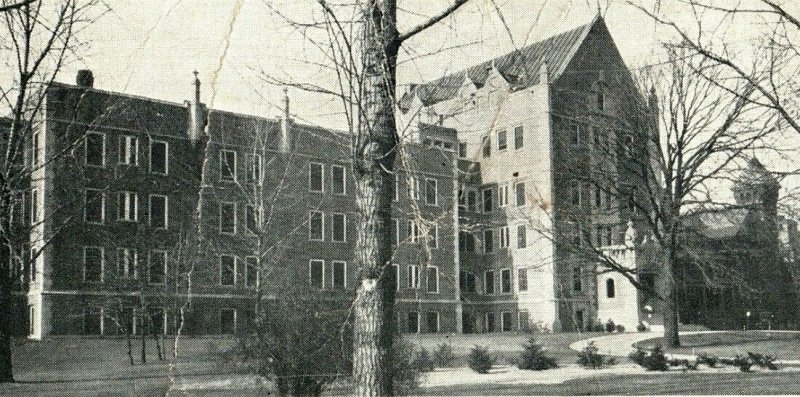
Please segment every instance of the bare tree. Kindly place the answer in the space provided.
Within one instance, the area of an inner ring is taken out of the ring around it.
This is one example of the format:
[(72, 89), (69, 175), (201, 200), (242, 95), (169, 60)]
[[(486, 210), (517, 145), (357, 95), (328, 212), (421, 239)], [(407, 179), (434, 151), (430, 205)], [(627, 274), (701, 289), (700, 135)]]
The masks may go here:
[[(82, 29), (100, 15), (97, 11), (100, 2), (92, 0), (68, 0), (53, 6), (40, 1), (1, 2), (0, 10), (3, 21), (3, 45), (0, 49), (13, 73), (7, 84), (0, 89), (2, 100), (9, 110), (8, 125), (3, 128), (0, 143), (0, 246), (0, 382), (13, 382), (11, 334), (13, 330), (13, 292), (22, 274), (22, 269), (37, 257), (42, 247), (33, 247), (30, 255), (24, 255), (22, 261), (18, 254), (29, 240), (31, 228), (15, 226), (14, 210), (24, 205), (22, 199), (28, 190), (35, 171), (53, 158), (40, 159), (37, 151), (30, 150), (35, 133), (41, 125), (45, 92), (65, 64), (76, 57), (86, 44), (77, 38)], [(35, 157), (36, 161), (25, 161), (26, 153)], [(40, 218), (33, 225), (40, 223)]]

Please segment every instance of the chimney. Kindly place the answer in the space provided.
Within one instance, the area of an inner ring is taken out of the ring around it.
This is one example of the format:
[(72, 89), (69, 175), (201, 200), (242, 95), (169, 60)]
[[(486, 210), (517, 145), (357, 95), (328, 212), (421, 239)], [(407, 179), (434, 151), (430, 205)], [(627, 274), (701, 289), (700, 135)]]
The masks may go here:
[(196, 70), (193, 72), (194, 76), (193, 86), (194, 84), (194, 95), (193, 100), (187, 101), (190, 115), (190, 124), (188, 134), (191, 141), (195, 143), (204, 135), (204, 131), (206, 124), (206, 109), (204, 104), (200, 102), (200, 81), (198, 77), (198, 73)]
[(290, 115), (290, 103), (288, 93), (288, 88), (284, 88), (284, 96), (283, 100), (284, 102), (284, 106), (283, 113), (281, 119), (281, 130), (279, 139), (279, 143), (278, 147), (280, 152), (284, 153), (288, 153), (291, 149), (291, 142), (290, 129), (292, 121)]
[(76, 85), (82, 87), (91, 88), (93, 87), (94, 79), (92, 71), (87, 69), (82, 69), (77, 72), (76, 79)]

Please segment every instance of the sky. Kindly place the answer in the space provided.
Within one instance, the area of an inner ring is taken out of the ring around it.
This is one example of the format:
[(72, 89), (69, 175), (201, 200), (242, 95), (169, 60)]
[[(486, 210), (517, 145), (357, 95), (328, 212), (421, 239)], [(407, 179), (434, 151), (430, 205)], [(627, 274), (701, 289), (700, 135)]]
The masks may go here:
[[(197, 69), (202, 85), (202, 100), (213, 108), (275, 118), (282, 112), (283, 87), (265, 83), (264, 75), (300, 82), (333, 83), (332, 76), (311, 63), (319, 61), (316, 50), (299, 30), (287, 23), (286, 19), (308, 21), (322, 14), (316, 0), (108, 0), (111, 10), (84, 31), (84, 39), (91, 40), (91, 47), (61, 73), (58, 80), (74, 84), (75, 71), (86, 68), (93, 71), (97, 88), (182, 103), (193, 95), (193, 71)], [(653, 62), (659, 52), (659, 43), (669, 37), (670, 32), (624, 0), (472, 0), (453, 15), (406, 43), (401, 54), (398, 76), (399, 90), (411, 83), (426, 81), (470, 66), (588, 22), (600, 12), (603, 17), (628, 67), (637, 68)], [(340, 104), (335, 98), (290, 89), (292, 115), (300, 122), (334, 128), (346, 128)], [(452, 0), (399, 0), (398, 22), (402, 31), (445, 8)], [(679, 0), (660, 0), (660, 13), (680, 22), (694, 17), (679, 12)], [(747, 41), (748, 24), (733, 23), (720, 32), (730, 42)], [(794, 166), (762, 160), (768, 168), (788, 169)], [(634, 0), (651, 10), (655, 0)]]

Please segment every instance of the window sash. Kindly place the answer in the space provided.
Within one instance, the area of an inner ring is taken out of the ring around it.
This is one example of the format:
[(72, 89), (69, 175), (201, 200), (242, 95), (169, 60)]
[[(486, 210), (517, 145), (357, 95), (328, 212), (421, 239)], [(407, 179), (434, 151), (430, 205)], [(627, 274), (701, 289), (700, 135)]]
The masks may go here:
[(520, 182), (515, 185), (516, 205), (519, 206), (524, 206), (526, 203), (525, 187), (525, 183), (524, 182)]
[(104, 249), (101, 247), (84, 247), (84, 263), (83, 280), (89, 282), (103, 282), (104, 276)]
[[(161, 229), (166, 229), (168, 226), (168, 199), (166, 196), (156, 195), (150, 195), (149, 208), (150, 226)], [(159, 211), (159, 207), (161, 207)]]
[(160, 174), (168, 175), (168, 156), (169, 152), (168, 143), (164, 141), (151, 141), (150, 146), (150, 172)]
[(515, 150), (518, 150), (524, 147), (524, 130), (522, 126), (519, 126), (514, 128), (514, 134)]
[(316, 192), (324, 192), (324, 165), (320, 163), (315, 163), (311, 162), (313, 163), (309, 163), (309, 191)]
[(439, 275), (438, 268), (434, 266), (428, 266), (426, 272), (427, 270), (427, 277), (426, 284), (428, 293), (439, 293)]
[(332, 281), (332, 289), (346, 289), (346, 276), (347, 272), (346, 267), (346, 262), (342, 261), (333, 261), (332, 264), (333, 268)]
[(435, 206), (438, 205), (438, 181), (435, 179), (426, 179), (425, 183), (426, 191), (426, 204)]
[(496, 293), (495, 292), (495, 288), (494, 271), (488, 271), (484, 272), (484, 291), (487, 295)]
[(528, 290), (528, 275), (527, 268), (519, 268), (517, 272), (519, 274), (517, 275), (518, 281), (518, 289), (520, 292), (524, 292)]
[(331, 226), (332, 238), (332, 242), (346, 242), (347, 238), (347, 227), (346, 214), (338, 213), (333, 213), (331, 216), (332, 228)]
[(85, 163), (86, 165), (102, 167), (105, 166), (105, 134), (97, 132), (88, 132), (85, 136)]
[(164, 251), (151, 251), (150, 254), (148, 264), (148, 282), (152, 284), (164, 284), (165, 282), (167, 270), (167, 253)]
[(493, 209), (492, 191), (491, 187), (483, 190), (482, 197), (482, 203), (483, 211), (484, 213), (488, 213), (492, 211)]
[[(105, 206), (105, 195), (100, 189), (86, 189), (85, 194), (85, 216), (84, 218), (87, 223), (94, 223), (101, 224), (104, 222)], [(36, 195), (37, 200), (38, 202), (38, 190)], [(38, 219), (38, 214), (36, 214), (35, 219)], [(33, 213), (39, 212), (34, 210)]]
[(219, 225), (220, 233), (227, 234), (235, 234), (237, 227), (237, 209), (236, 203), (221, 202), (219, 209)]
[(138, 165), (138, 138), (133, 136), (127, 135), (120, 135), (118, 139), (119, 139), (119, 148), (118, 152), (119, 160), (119, 164), (130, 165)]
[(418, 289), (420, 284), (419, 275), (419, 265), (409, 265), (408, 270), (407, 287), (410, 289)]
[(235, 181), (237, 178), (237, 152), (230, 150), (220, 150), (220, 176), (221, 180), (230, 181)]
[(237, 263), (237, 257), (230, 255), (220, 255), (220, 271), (219, 275), (220, 285), (227, 286), (232, 286), (236, 285)]
[(333, 194), (339, 194), (343, 195), (346, 194), (346, 168), (343, 166), (339, 166), (335, 165), (331, 167), (332, 191)]
[(136, 192), (129, 192), (119, 192), (117, 197), (118, 197), (117, 203), (118, 207), (117, 215), (117, 219), (121, 221), (132, 221), (134, 222), (138, 220), (138, 196)]
[(325, 266), (323, 260), (318, 260), (312, 259), (309, 263), (309, 282), (311, 287), (321, 290), (324, 289), (325, 275)]
[(507, 149), (507, 131), (505, 130), (501, 130), (497, 132), (497, 137), (498, 151), (503, 151)]
[(260, 184), (262, 176), (262, 158), (260, 154), (249, 154), (248, 167), (248, 180), (255, 183)]
[(244, 275), (245, 279), (245, 286), (250, 287), (257, 287), (259, 284), (259, 259), (256, 257), (246, 257), (245, 262), (245, 271)]
[(314, 211), (309, 211), (309, 241), (324, 241), (324, 215), (322, 212)]
[(501, 293), (505, 294), (510, 293), (511, 293), (511, 270), (509, 269), (505, 269), (501, 270)]

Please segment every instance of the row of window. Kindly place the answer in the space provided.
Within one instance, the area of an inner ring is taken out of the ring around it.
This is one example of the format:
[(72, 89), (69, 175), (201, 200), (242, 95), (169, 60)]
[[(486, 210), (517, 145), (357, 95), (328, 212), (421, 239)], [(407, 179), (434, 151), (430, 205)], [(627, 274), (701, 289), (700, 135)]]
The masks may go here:
[(618, 243), (621, 238), (615, 230), (617, 228), (613, 225), (596, 225), (593, 227), (583, 228), (578, 224), (573, 224), (571, 243), (573, 247), (594, 246), (595, 248), (613, 245)]
[(328, 188), (332, 194), (343, 195), (347, 193), (347, 170), (345, 166), (337, 165), (330, 165), (330, 187), (327, 186), (326, 179), (325, 164), (313, 162), (309, 163), (308, 189), (312, 192), (324, 193)]
[[(611, 151), (612, 145), (612, 140), (615, 135), (614, 129), (606, 129), (594, 126), (582, 126), (579, 124), (572, 124), (567, 127), (569, 134), (569, 141), (572, 146), (582, 146), (592, 144), (597, 147), (604, 147), (613, 155), (615, 151)], [(621, 147), (624, 152), (625, 156), (629, 157), (633, 154), (634, 142), (634, 136), (630, 134), (626, 134), (622, 132), (615, 133), (619, 138)]]
[(340, 243), (347, 242), (347, 216), (343, 213), (331, 213), (326, 217), (324, 212), (319, 211), (310, 211), (308, 220), (309, 234), (309, 241), (325, 241), (326, 237), (325, 228), (326, 218), (331, 225), (330, 230), (330, 241)]
[[(496, 152), (501, 153), (509, 149), (510, 144), (508, 130), (504, 129), (495, 132), (494, 135), (496, 138)], [(523, 126), (518, 126), (513, 129), (513, 150), (521, 150), (524, 146), (524, 130)], [(486, 135), (482, 141), (482, 156), (485, 158), (490, 158), (492, 151), (492, 135)], [(461, 158), (466, 158), (468, 154), (466, 144), (464, 143), (459, 145), (459, 154)]]
[[(106, 153), (106, 134), (99, 132), (91, 131), (86, 133), (84, 140), (85, 157), (84, 160), (86, 165), (99, 167), (103, 167), (107, 164)], [(155, 140), (151, 140), (149, 144), (149, 171), (156, 174), (168, 174), (169, 167), (168, 160), (169, 151), (168, 142)], [(133, 166), (139, 166), (139, 141), (138, 137), (127, 135), (118, 135), (118, 164)], [(38, 137), (35, 137), (34, 142), (35, 147), (38, 147)], [(34, 160), (38, 165), (38, 154), (34, 156)], [(37, 149), (34, 153), (38, 153)]]
[[(238, 169), (238, 152), (228, 149), (220, 149), (219, 176), (221, 181), (235, 182), (239, 180)], [(247, 154), (247, 169), (246, 182), (262, 183), (262, 172), (263, 162), (261, 154)]]
[[(436, 333), (440, 331), (440, 315), (438, 311), (429, 311), (425, 313), (426, 332), (432, 333)], [(411, 311), (407, 313), (406, 320), (406, 332), (411, 333), (420, 333), (420, 313), (415, 311)]]
[[(511, 240), (510, 230), (509, 226), (503, 226), (496, 229), (486, 229), (481, 233), (478, 234), (482, 240), (482, 252), (485, 254), (493, 253), (495, 249), (495, 235), (498, 235), (498, 240), (497, 248), (502, 249), (510, 248)], [(463, 231), (459, 233), (459, 249), (463, 252), (476, 252), (476, 239), (475, 234)], [(527, 225), (522, 224), (516, 226), (516, 249), (522, 249), (527, 248)]]
[[(84, 220), (88, 223), (101, 224), (105, 222), (106, 216), (106, 192), (100, 189), (86, 189), (84, 197), (85, 202), (84, 207)], [(169, 210), (168, 197), (164, 195), (150, 194), (148, 200), (148, 205), (149, 225), (155, 228), (164, 229), (168, 229)], [(134, 222), (138, 221), (138, 193), (129, 191), (121, 191), (116, 193), (117, 203), (117, 210), (116, 217), (118, 221)], [(32, 217), (34, 222), (38, 221), (38, 191), (34, 189), (32, 192), (32, 200), (34, 204), (32, 213)]]
[[(223, 234), (235, 234), (239, 232), (238, 209), (238, 204), (234, 202), (219, 202), (219, 231)], [(249, 233), (255, 234), (259, 232), (261, 228), (261, 210), (257, 206), (250, 204), (245, 204), (245, 231)]]
[[(327, 289), (338, 290), (343, 290), (347, 288), (347, 265), (345, 261), (334, 260), (330, 262), (331, 271), (326, 273), (326, 264), (324, 260), (318, 259), (311, 259), (309, 262), (309, 283), (312, 288), (323, 290)], [(328, 277), (330, 277), (330, 282), (326, 282)]]
[[(83, 334), (88, 335), (114, 335), (129, 334), (138, 335), (144, 332), (152, 334), (171, 334), (178, 326), (169, 322), (170, 317), (165, 309), (161, 307), (147, 307), (147, 313), (142, 314), (140, 309), (133, 307), (123, 309), (122, 313), (107, 313), (108, 309), (101, 307), (88, 307), (83, 309), (82, 322)], [(233, 308), (220, 308), (219, 312), (219, 330), (221, 334), (236, 334), (238, 326), (238, 310)], [(33, 334), (34, 316), (31, 316), (29, 333)], [(28, 310), (35, 314), (35, 309), (32, 305)], [(247, 312), (248, 316), (252, 316), (251, 310)], [(173, 318), (176, 322), (178, 318)]]
[[(391, 270), (393, 273), (393, 286), (396, 291), (400, 291), (403, 285), (407, 289), (417, 290), (421, 288), (420, 265), (408, 265), (406, 268), (406, 274), (405, 283), (401, 283), (401, 266), (397, 264), (391, 264)], [(439, 293), (439, 278), (440, 276), (438, 267), (431, 265), (425, 265), (425, 278), (426, 284), (425, 291), (428, 293)]]
[(475, 189), (470, 189), (459, 191), (459, 210), (464, 211), (490, 213), (496, 208), (500, 208), (510, 205), (509, 200), (509, 193), (513, 186), (513, 203), (517, 206), (523, 206), (527, 204), (526, 187), (525, 182), (518, 182), (511, 184), (499, 184), (497, 188), (497, 207), (494, 204), (494, 189), (490, 187), (481, 189), (480, 203), (479, 200), (478, 191)]
[[(438, 180), (431, 178), (421, 178), (413, 176), (409, 176), (406, 178), (407, 196), (409, 200), (419, 200), (423, 197), (425, 205), (434, 206), (439, 206)], [(397, 202), (400, 198), (400, 191), (401, 181), (400, 174), (396, 173), (393, 189), (393, 200)], [(421, 192), (424, 193), (424, 197), (421, 196)], [(424, 182), (424, 186), (420, 185)]]
[[(499, 270), (499, 289), (497, 288), (498, 280), (498, 271), (494, 270), (488, 270), (484, 272), (483, 281), (483, 293), (487, 295), (500, 294), (508, 294), (512, 293), (512, 273), (511, 269), (506, 268)], [(477, 284), (478, 286), (477, 276), (470, 272), (465, 271), (461, 271), (459, 275), (459, 287), (462, 292), (467, 292), (478, 293)], [(517, 268), (517, 292), (528, 292), (528, 268)]]

